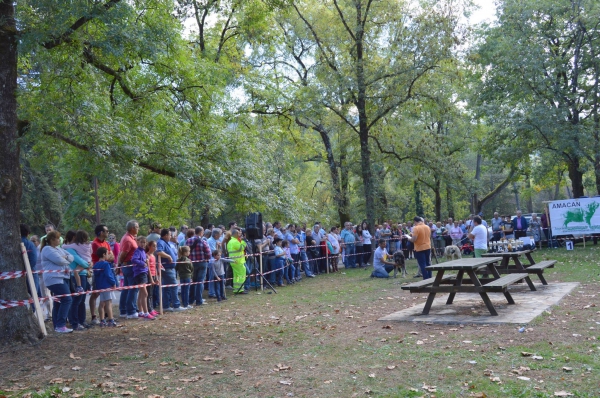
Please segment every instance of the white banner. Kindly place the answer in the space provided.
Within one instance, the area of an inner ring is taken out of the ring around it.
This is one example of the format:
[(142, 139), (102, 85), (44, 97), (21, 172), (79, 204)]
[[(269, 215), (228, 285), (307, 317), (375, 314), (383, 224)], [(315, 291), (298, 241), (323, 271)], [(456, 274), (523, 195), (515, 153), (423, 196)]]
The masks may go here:
[(593, 233), (600, 233), (600, 211), (596, 211), (600, 206), (600, 198), (582, 198), (578, 199), (561, 200), (548, 203), (552, 232), (553, 236), (566, 235), (589, 235)]

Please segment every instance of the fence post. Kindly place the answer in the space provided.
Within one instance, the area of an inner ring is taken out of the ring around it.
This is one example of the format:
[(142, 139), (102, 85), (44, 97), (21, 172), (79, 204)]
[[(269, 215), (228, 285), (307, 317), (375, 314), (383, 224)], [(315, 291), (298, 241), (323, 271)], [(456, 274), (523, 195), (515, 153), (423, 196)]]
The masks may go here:
[(163, 299), (162, 278), (162, 269), (161, 258), (159, 255), (158, 260), (158, 265), (159, 285), (159, 311), (160, 315), (164, 315), (163, 308)]
[(327, 246), (327, 242), (325, 242), (325, 250), (326, 266), (327, 274), (329, 274), (329, 255)]
[(263, 261), (262, 252), (262, 248), (263, 247), (259, 246), (259, 268), (261, 276), (260, 279), (260, 287), (262, 291), (263, 289), (263, 276), (262, 278), (263, 272)]
[(28, 258), (26, 249), (23, 243), (20, 244), (23, 258), (25, 265), (27, 275), (27, 279), (29, 284), (31, 295), (33, 299), (33, 305), (35, 309), (35, 314), (39, 324), (41, 330), (45, 337), (47, 336), (47, 332), (44, 321), (44, 316), (42, 312), (36, 287), (34, 282), (32, 270)]

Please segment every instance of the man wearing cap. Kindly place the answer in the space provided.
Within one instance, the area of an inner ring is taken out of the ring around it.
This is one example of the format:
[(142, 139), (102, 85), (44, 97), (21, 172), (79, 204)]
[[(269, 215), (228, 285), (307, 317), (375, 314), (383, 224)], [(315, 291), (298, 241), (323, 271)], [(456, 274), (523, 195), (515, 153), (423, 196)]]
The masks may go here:
[(416, 216), (414, 219), (414, 225), (411, 237), (404, 234), (403, 238), (407, 238), (409, 241), (414, 243), (414, 251), (423, 279), (428, 279), (432, 277), (431, 272), (425, 268), (430, 265), (431, 239), (431, 231), (429, 227), (425, 225), (421, 217)]

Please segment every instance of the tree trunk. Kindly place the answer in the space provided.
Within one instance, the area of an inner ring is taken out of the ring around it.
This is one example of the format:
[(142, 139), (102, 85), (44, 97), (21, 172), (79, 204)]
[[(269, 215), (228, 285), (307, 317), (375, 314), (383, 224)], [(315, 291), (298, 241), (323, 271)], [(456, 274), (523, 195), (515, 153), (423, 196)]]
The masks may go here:
[(349, 206), (348, 193), (349, 177), (347, 164), (346, 157), (346, 147), (342, 145), (340, 147), (340, 163), (339, 161), (340, 179), (339, 192), (336, 192), (336, 195), (339, 196), (338, 203), (338, 214), (340, 221), (340, 226), (343, 226), (346, 222), (350, 221)]
[[(477, 192), (472, 193), (472, 198), (470, 208), (471, 214), (478, 214), (479, 201)], [(481, 176), (481, 171), (482, 155), (478, 153), (477, 155), (475, 180), (480, 182)], [(475, 188), (478, 189), (479, 187)]]
[(363, 47), (364, 31), (364, 26), (362, 20), (362, 5), (360, 1), (355, 2), (356, 12), (357, 29), (355, 33), (356, 53), (355, 71), (356, 75), (357, 89), (357, 98), (355, 104), (357, 108), (359, 119), (359, 134), (361, 153), (361, 165), (365, 199), (366, 215), (368, 224), (373, 228), (375, 219), (375, 207), (374, 194), (369, 143), (369, 130), (366, 106), (367, 95), (366, 94), (366, 82), (364, 68), (364, 51)]
[(435, 197), (435, 221), (441, 221), (441, 209), (442, 203), (441, 192), (441, 181), (437, 175), (434, 177), (435, 185), (435, 193), (434, 191)]
[(210, 209), (209, 205), (205, 205), (205, 206), (203, 209), (201, 216), (200, 224), (203, 228), (207, 228), (209, 223), (210, 223)]
[[(14, 0), (1, 0), (0, 5), (0, 61), (0, 137), (2, 144), (0, 148), (0, 241), (0, 272), (25, 269), (20, 250), (20, 202), (22, 191), (21, 170), (19, 160), (19, 145), (17, 141), (17, 30), (14, 15)], [(23, 342), (34, 342), (43, 336), (31, 312), (23, 306), (0, 310), (0, 334), (4, 342), (16, 341)], [(20, 300), (28, 298), (25, 277), (14, 279), (0, 280), (0, 298), (6, 300)]]
[(568, 174), (571, 181), (572, 189), (572, 197), (577, 198), (584, 196), (583, 175), (580, 169), (580, 159), (576, 156), (572, 156), (571, 161), (568, 162)]
[(453, 203), (452, 190), (450, 186), (446, 184), (446, 198), (447, 206), (448, 218), (452, 218), (454, 221), (454, 210)]
[(519, 210), (521, 210), (521, 208), (519, 194), (518, 188), (516, 182), (514, 182), (512, 183), (513, 187), (513, 192), (515, 196), (516, 205), (516, 209)]
[(531, 181), (529, 176), (526, 176), (526, 185), (528, 189), (529, 193), (528, 191), (527, 207), (528, 213), (533, 213), (533, 203), (532, 199), (533, 195), (531, 185)]
[(413, 186), (414, 193), (415, 197), (415, 211), (417, 216), (425, 217), (424, 216), (424, 212), (423, 205), (421, 197), (421, 190), (419, 185), (417, 181), (415, 179)]

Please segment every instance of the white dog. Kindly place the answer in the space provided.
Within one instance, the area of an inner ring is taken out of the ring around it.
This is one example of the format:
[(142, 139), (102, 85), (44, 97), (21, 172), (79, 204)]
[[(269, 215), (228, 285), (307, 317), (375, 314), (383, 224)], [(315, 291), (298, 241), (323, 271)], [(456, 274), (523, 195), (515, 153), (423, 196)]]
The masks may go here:
[(462, 254), (460, 249), (457, 246), (453, 245), (449, 245), (451, 246), (446, 246), (445, 250), (444, 255), (447, 260), (451, 260), (460, 259), (462, 258)]

